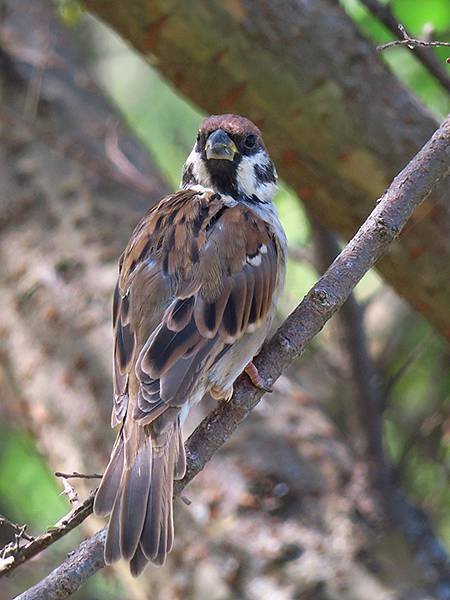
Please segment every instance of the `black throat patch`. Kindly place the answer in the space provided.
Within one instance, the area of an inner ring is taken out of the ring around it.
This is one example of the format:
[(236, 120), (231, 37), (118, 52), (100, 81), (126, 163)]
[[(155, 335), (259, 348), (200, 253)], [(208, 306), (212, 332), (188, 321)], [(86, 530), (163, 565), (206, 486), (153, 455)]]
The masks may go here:
[(238, 193), (237, 178), (237, 170), (241, 157), (237, 157), (232, 161), (211, 159), (205, 161), (213, 189), (218, 192), (232, 197), (237, 200), (239, 195)]

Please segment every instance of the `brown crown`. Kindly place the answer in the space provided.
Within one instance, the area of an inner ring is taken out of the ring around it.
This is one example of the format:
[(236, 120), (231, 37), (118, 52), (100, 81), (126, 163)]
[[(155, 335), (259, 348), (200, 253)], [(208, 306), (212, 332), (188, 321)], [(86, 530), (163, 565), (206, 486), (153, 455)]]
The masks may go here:
[(221, 129), (230, 134), (240, 135), (252, 133), (260, 138), (261, 134), (260, 131), (253, 122), (246, 118), (238, 115), (230, 114), (224, 114), (222, 115), (212, 115), (204, 120), (200, 127), (200, 131), (201, 131), (207, 134), (218, 129)]

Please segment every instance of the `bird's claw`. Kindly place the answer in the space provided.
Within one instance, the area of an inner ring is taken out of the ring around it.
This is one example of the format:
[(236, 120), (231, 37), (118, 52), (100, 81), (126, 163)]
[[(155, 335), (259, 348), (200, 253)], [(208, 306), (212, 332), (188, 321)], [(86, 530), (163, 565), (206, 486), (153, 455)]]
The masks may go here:
[(265, 380), (259, 373), (257, 368), (252, 361), (245, 367), (244, 371), (247, 375), (252, 383), (256, 388), (268, 393), (272, 393), (273, 390), (268, 380)]

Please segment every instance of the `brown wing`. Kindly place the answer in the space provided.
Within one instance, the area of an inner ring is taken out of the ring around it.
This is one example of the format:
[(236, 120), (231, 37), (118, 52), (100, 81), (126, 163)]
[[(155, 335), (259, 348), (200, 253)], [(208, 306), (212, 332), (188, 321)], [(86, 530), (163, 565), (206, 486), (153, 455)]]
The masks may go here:
[(223, 356), (235, 341), (258, 327), (266, 319), (277, 280), (278, 247), (269, 226), (244, 205), (227, 206), (221, 197), (211, 192), (200, 193), (191, 190), (179, 192), (161, 201), (138, 225), (121, 260), (119, 279), (114, 298), (114, 393), (113, 424), (122, 423), (112, 454), (95, 499), (94, 509), (97, 515), (111, 514), (105, 546), (105, 559), (108, 564), (122, 557), (129, 559), (132, 574), (139, 574), (148, 559), (161, 565), (173, 543), (173, 526), (172, 509), (173, 479), (182, 477), (185, 470), (185, 457), (178, 416), (182, 407), (196, 390), (195, 386), (219, 356)]
[[(267, 317), (277, 279), (278, 248), (270, 226), (244, 205), (227, 206), (219, 195), (211, 192), (201, 193), (187, 189), (164, 199), (138, 225), (123, 256), (114, 304), (115, 340), (114, 373), (115, 399), (113, 423), (123, 420), (127, 408), (129, 379), (135, 370), (138, 380), (137, 400), (133, 407), (133, 418), (147, 425), (171, 407), (179, 409), (185, 401), (197, 378), (234, 342), (248, 332), (254, 331)], [(158, 429), (164, 429), (165, 417), (158, 419)], [(172, 411), (168, 410), (167, 420), (173, 421)]]

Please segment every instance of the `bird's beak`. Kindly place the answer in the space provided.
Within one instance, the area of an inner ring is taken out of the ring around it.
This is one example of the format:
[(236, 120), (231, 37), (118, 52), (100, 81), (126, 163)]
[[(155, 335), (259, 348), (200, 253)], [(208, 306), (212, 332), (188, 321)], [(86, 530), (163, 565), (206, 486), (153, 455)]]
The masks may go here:
[(228, 160), (232, 161), (238, 152), (237, 147), (231, 138), (221, 129), (218, 129), (210, 134), (207, 141), (205, 150), (207, 159)]

